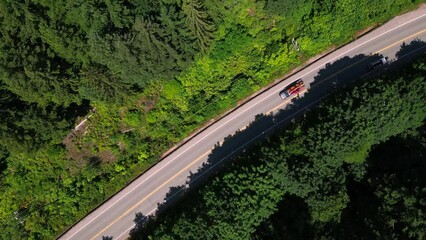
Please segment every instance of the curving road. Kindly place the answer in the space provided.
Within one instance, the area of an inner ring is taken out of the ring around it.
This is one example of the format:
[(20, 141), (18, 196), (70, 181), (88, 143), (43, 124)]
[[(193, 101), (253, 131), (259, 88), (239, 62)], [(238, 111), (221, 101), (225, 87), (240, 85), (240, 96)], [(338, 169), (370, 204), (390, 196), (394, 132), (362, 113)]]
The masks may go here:
[[(330, 91), (325, 87), (320, 91), (322, 83), (332, 83), (336, 86), (351, 78), (372, 75), (376, 72), (368, 72), (365, 67), (375, 59), (375, 54), (386, 56), (392, 61), (407, 58), (411, 55), (426, 52), (426, 47), (421, 41), (426, 42), (426, 6), (411, 12), (397, 17), (380, 27), (349, 44), (321, 58), (297, 73), (266, 90), (205, 129), (166, 157), (161, 161), (71, 228), (59, 238), (65, 240), (76, 239), (101, 239), (105, 237), (116, 239), (124, 239), (129, 236), (129, 232), (135, 225), (135, 214), (140, 213), (146, 216), (150, 215), (156, 211), (158, 203), (162, 203), (172, 187), (185, 185), (191, 173), (196, 173), (198, 168), (208, 161), (212, 148), (219, 142), (239, 129), (243, 129), (253, 121), (256, 115), (274, 112), (285, 107), (291, 100), (282, 101), (278, 94), (286, 85), (300, 78), (304, 80), (306, 85), (312, 88), (304, 95), (308, 96), (312, 92), (311, 97), (302, 98), (315, 103)], [(391, 64), (378, 71), (390, 69), (395, 65)], [(415, 43), (411, 43), (414, 39), (422, 40)], [(315, 95), (313, 90), (318, 89)]]

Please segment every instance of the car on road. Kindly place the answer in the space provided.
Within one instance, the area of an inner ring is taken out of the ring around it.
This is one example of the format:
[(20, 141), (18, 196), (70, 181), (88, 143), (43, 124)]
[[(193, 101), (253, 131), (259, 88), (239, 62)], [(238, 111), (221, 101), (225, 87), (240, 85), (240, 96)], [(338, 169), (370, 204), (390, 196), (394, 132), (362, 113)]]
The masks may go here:
[(299, 79), (293, 82), (282, 90), (279, 94), (279, 96), (282, 98), (280, 99), (285, 99), (291, 96), (292, 95), (296, 94), (303, 90), (305, 87), (304, 83), (302, 79)]
[(368, 66), (370, 70), (373, 70), (378, 68), (386, 64), (387, 62), (387, 58), (385, 57), (383, 57), (369, 64), (369, 66)]

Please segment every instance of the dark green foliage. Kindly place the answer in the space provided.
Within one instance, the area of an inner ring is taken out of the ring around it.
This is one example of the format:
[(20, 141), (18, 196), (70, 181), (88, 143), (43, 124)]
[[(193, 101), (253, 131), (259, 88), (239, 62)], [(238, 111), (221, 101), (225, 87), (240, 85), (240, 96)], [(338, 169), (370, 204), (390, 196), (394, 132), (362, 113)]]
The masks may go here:
[[(51, 103), (66, 105), (79, 102), (83, 99), (110, 100), (117, 96), (130, 94), (122, 86), (126, 84), (144, 86), (149, 82), (161, 79), (170, 79), (192, 60), (198, 48), (206, 49), (212, 38), (212, 25), (208, 24), (208, 14), (202, 11), (202, 4), (195, 1), (183, 2), (182, 6), (175, 3), (152, 2), (138, 3), (131, 1), (70, 1), (50, 3), (42, 1), (34, 1), (30, 3), (22, 1), (3, 1), (0, 6), (0, 23), (2, 27), (0, 49), (0, 77), (10, 90), (25, 100), (45, 105)], [(99, 88), (93, 90), (93, 72), (102, 75)], [(86, 92), (95, 90), (92, 95)]]
[(7, 150), (4, 147), (0, 146), (0, 177), (2, 173), (7, 167), (6, 161), (6, 157), (7, 158), (9, 154)]
[(208, 15), (203, 8), (200, 0), (183, 0), (182, 7), (183, 11), (186, 16), (185, 23), (197, 42), (200, 49), (206, 51), (212, 40), (213, 33), (214, 29), (214, 25), (211, 24), (208, 19)]
[[(161, 216), (147, 232), (153, 239), (196, 239), (201, 236), (207, 239), (250, 239), (257, 229), (263, 223), (257, 234), (268, 234), (264, 221), (276, 212), (278, 203), (283, 199), (299, 207), (304, 215), (298, 220), (302, 224), (295, 234), (275, 228), (279, 226), (269, 221), (272, 234), (278, 240), (280, 235), (295, 238), (318, 235), (332, 237), (343, 233), (333, 228), (348, 221), (346, 213), (353, 196), (353, 189), (347, 186), (349, 182), (363, 181), (364, 175), (370, 178), (368, 183), (378, 188), (373, 191), (374, 197), (383, 203), (378, 208), (385, 226), (383, 233), (389, 231), (397, 223), (402, 235), (411, 238), (423, 237), (421, 230), (424, 226), (424, 212), (419, 210), (424, 208), (424, 199), (418, 197), (424, 194), (424, 179), (420, 175), (421, 169), (415, 170), (410, 166), (405, 167), (389, 166), (403, 175), (412, 174), (407, 181), (397, 182), (398, 177), (390, 173), (382, 173), (369, 166), (365, 172), (364, 163), (369, 155), (371, 148), (408, 129), (420, 127), (426, 118), (426, 104), (423, 100), (426, 96), (426, 70), (422, 67), (426, 59), (424, 56), (417, 63), (401, 72), (399, 76), (387, 76), (359, 84), (352, 88), (330, 97), (298, 123), (276, 134), (235, 159), (232, 167), (180, 203), (179, 210), (174, 210), (171, 215)], [(419, 160), (411, 159), (424, 167), (424, 138), (418, 146), (419, 150), (412, 154)], [(287, 216), (287, 212), (279, 212), (282, 218), (278, 220), (297, 228)], [(384, 159), (377, 165), (381, 167), (389, 165)], [(400, 149), (403, 156), (407, 155), (404, 149)], [(281, 205), (281, 211), (287, 208)], [(309, 229), (306, 233), (301, 229)], [(380, 234), (372, 231), (371, 234)]]
[(70, 108), (57, 107), (53, 105), (49, 105), (44, 107), (40, 107), (34, 104), (28, 104), (22, 101), (14, 94), (0, 87), (0, 117), (2, 124), (0, 127), (0, 144), (10, 152), (18, 153), (18, 152), (34, 150), (48, 143), (59, 143), (64, 135), (68, 132), (72, 124), (69, 120), (74, 114), (70, 112)]
[[(368, 232), (377, 238), (381, 237), (385, 238), (410, 239), (424, 239), (426, 236), (424, 230), (426, 227), (426, 178), (424, 175), (426, 168), (425, 156), (426, 152), (426, 125), (416, 130), (407, 131), (374, 148), (373, 149), (368, 159), (369, 166), (365, 180), (355, 185), (351, 197), (353, 204), (349, 205), (348, 209), (348, 215), (342, 220), (350, 223), (352, 217), (349, 214), (355, 214), (357, 210), (360, 212), (361, 221), (359, 227), (366, 228)], [(357, 198), (361, 198), (361, 195), (372, 200), (371, 212), (363, 212), (357, 209), (363, 207)], [(349, 223), (347, 229), (348, 234), (361, 234), (356, 232), (356, 229), (351, 229)]]
[(328, 236), (332, 239), (425, 239), (425, 234), (424, 230), (426, 226), (425, 217), (426, 212), (425, 201), (426, 179), (423, 174), (426, 169), (425, 157), (426, 145), (426, 125), (416, 129), (410, 129), (373, 148), (363, 168), (364, 173), (363, 179), (347, 173), (346, 187), (350, 200), (342, 213), (341, 222), (337, 224), (312, 224), (304, 200), (289, 196), (285, 196), (277, 211), (257, 229), (254, 239), (312, 239), (316, 236)]
[[(154, 0), (75, 0), (56, 1), (35, 0), (2, 0), (0, 4), (0, 227), (0, 239), (49, 239), (58, 234), (157, 161), (161, 154), (204, 123), (312, 56), (333, 45), (345, 42), (357, 31), (383, 21), (404, 10), (412, 8), (418, 1), (403, 0), (378, 2), (356, 1), (294, 1)], [(268, 167), (247, 168), (273, 186), (281, 186), (283, 181), (295, 196), (308, 197), (310, 209), (318, 209), (315, 215), (319, 220), (336, 219), (347, 198), (342, 188), (345, 177), (335, 175), (323, 180), (322, 176), (334, 171), (323, 166), (318, 177), (322, 182), (314, 186), (299, 184), (298, 181), (309, 181), (312, 169), (303, 165), (320, 167), (304, 158), (287, 165), (269, 167), (294, 170), (285, 181), (264, 171)], [(203, 234), (212, 238), (219, 237), (213, 229), (219, 229), (228, 237), (246, 236), (275, 210), (275, 204), (283, 193), (270, 196), (267, 188), (247, 185), (241, 188), (240, 193), (259, 191), (259, 195), (243, 204), (219, 202), (225, 209), (249, 210), (253, 216), (248, 225), (242, 224), (246, 219), (233, 216), (227, 218), (242, 225), (235, 233), (230, 226), (219, 226), (192, 219), (179, 226), (186, 231), (185, 237), (194, 239)], [(336, 158), (351, 162), (360, 161), (370, 149), (369, 145), (356, 145), (342, 149), (328, 149), (326, 161), (331, 168), (341, 169)], [(313, 194), (318, 187), (325, 188), (333, 201), (326, 205), (322, 204), (325, 200)], [(228, 176), (229, 189), (234, 188), (239, 179), (250, 182), (251, 176)], [(363, 138), (355, 136), (354, 140), (344, 138), (335, 140), (341, 144), (354, 143)], [(301, 52), (294, 51), (291, 41), (293, 37), (298, 39)], [(85, 116), (89, 117), (78, 131), (71, 131)], [(365, 134), (376, 134), (380, 129), (360, 128)], [(383, 133), (369, 141), (384, 141), (388, 133)], [(399, 132), (412, 120), (395, 125)], [(331, 214), (323, 214), (334, 205), (340, 206)], [(200, 233), (187, 230), (201, 224)], [(260, 204), (266, 207), (258, 212), (251, 210)], [(235, 196), (223, 193), (211, 199)], [(362, 175), (360, 168), (353, 168), (353, 174)], [(337, 136), (343, 136), (340, 130), (329, 130)], [(339, 120), (326, 119), (331, 124), (341, 124)], [(329, 182), (337, 182), (334, 188), (326, 188)], [(311, 134), (324, 131), (319, 128), (311, 130)], [(326, 148), (330, 143), (323, 141), (322, 146)], [(358, 107), (348, 104), (349, 109)], [(367, 124), (377, 119), (368, 119)], [(364, 101), (360, 95), (357, 101)]]

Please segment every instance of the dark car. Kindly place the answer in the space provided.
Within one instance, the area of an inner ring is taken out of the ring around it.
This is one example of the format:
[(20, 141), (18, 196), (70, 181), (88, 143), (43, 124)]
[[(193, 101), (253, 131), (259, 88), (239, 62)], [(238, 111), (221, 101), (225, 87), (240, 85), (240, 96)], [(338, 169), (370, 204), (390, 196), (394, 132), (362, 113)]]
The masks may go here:
[(279, 96), (283, 99), (285, 99), (291, 96), (292, 95), (299, 93), (304, 87), (305, 86), (303, 81), (301, 80), (303, 79), (299, 79), (297, 80), (286, 87), (279, 93)]
[(384, 57), (381, 58), (369, 64), (369, 69), (372, 70), (376, 69), (386, 64), (387, 63), (387, 59)]

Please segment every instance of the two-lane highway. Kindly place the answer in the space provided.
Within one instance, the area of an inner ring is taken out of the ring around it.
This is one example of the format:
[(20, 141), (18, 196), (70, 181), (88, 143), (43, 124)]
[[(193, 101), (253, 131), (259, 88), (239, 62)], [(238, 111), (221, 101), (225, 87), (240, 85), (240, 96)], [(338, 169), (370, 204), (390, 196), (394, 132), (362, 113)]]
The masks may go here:
[[(102, 239), (102, 237), (113, 237), (113, 239), (122, 239), (128, 237), (129, 232), (135, 225), (135, 213), (141, 213), (146, 216), (156, 212), (157, 204), (163, 202), (171, 187), (184, 185), (188, 179), (190, 172), (194, 173), (207, 160), (212, 148), (226, 137), (243, 128), (253, 121), (256, 115), (273, 111), (286, 106), (290, 100), (284, 101), (277, 94), (290, 83), (300, 78), (305, 81), (307, 87), (313, 82), (321, 69), (345, 57), (352, 58), (361, 54), (366, 56), (376, 53), (393, 58), (403, 42), (407, 44), (416, 38), (426, 42), (426, 6), (414, 11), (395, 18), (384, 25), (351, 43), (325, 56), (304, 69), (255, 97), (195, 136), (134, 181), (102, 205), (79, 222), (59, 238), (64, 240), (75, 239)], [(352, 65), (367, 66), (371, 58), (364, 57)], [(321, 81), (329, 81), (328, 77)]]

